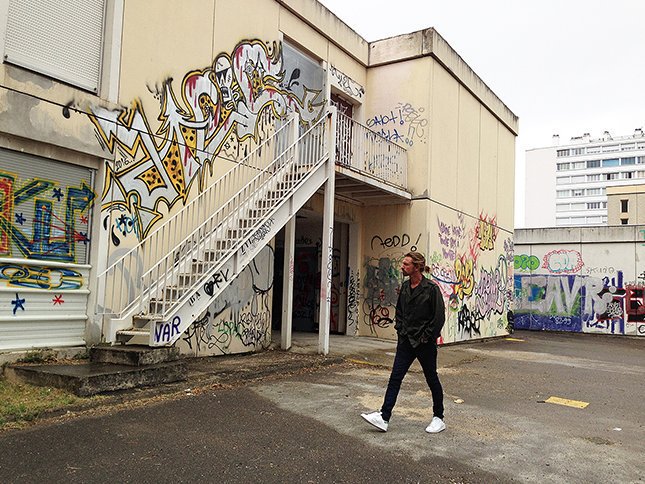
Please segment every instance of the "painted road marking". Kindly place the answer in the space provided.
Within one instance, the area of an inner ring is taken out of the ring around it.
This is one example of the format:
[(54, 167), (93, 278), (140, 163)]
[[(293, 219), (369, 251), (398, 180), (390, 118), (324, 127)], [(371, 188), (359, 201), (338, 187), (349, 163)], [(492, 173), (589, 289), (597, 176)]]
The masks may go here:
[(550, 403), (578, 408), (582, 409), (587, 407), (590, 404), (587, 402), (579, 401), (561, 398), (560, 397), (550, 396), (544, 403)]
[(383, 366), (376, 363), (372, 363), (372, 362), (348, 358), (346, 361), (357, 364), (361, 364), (371, 366)]
[(525, 340), (517, 338), (508, 337), (504, 339), (506, 340), (507, 341), (524, 342)]

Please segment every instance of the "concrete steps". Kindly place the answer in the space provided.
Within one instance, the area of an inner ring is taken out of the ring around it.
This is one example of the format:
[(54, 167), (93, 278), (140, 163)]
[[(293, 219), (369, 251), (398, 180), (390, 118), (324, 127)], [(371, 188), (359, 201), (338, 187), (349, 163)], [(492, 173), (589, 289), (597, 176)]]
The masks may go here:
[(101, 393), (157, 385), (179, 381), (186, 379), (186, 366), (179, 358), (178, 350), (174, 347), (153, 349), (149, 347), (135, 346), (103, 346), (90, 349), (90, 361), (86, 363), (74, 364), (10, 365), (5, 368), (5, 375), (8, 380), (40, 386), (50, 386), (67, 390), (79, 396), (85, 397)]

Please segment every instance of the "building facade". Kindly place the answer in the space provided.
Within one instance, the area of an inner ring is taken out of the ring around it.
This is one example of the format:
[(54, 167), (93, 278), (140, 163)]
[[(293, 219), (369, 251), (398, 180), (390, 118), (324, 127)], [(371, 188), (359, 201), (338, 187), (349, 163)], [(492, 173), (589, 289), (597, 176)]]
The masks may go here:
[(415, 248), (425, 253), (449, 310), (441, 340), (448, 342), (504, 335), (513, 292), (513, 223), (514, 147), (518, 119), (432, 28), (369, 44), (315, 0), (253, 0), (244, 4), (231, 0), (209, 0), (191, 8), (174, 1), (101, 0), (51, 3), (11, 0), (0, 3), (0, 80), (0, 166), (2, 210), (0, 214), (0, 352), (121, 342), (179, 346), (185, 354), (200, 355), (257, 351), (268, 346), (273, 330), (280, 330), (282, 347), (289, 348), (291, 331), (318, 331), (321, 352), (328, 351), (329, 333), (394, 338), (393, 318), (403, 254)]
[(645, 183), (645, 138), (642, 129), (636, 129), (633, 135), (613, 137), (606, 131), (600, 139), (593, 139), (587, 134), (581, 137), (572, 138), (570, 143), (561, 146), (556, 135), (553, 146), (526, 151), (525, 204), (525, 227), (530, 228), (564, 226), (584, 226), (629, 223), (628, 218), (608, 219), (608, 188)]
[(645, 228), (642, 224), (627, 226), (551, 228), (539, 229), (519, 229), (515, 231), (515, 327), (521, 329), (557, 331), (636, 336), (645, 336)]

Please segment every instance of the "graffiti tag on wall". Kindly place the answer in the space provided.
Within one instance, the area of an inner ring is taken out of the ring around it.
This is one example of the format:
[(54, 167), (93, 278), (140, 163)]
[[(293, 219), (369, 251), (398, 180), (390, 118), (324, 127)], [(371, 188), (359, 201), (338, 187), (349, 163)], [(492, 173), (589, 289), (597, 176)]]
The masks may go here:
[[(302, 124), (307, 126), (322, 115), (324, 107), (321, 90), (298, 85), (300, 73), (296, 68), (287, 81), (281, 46), (277, 44), (268, 45), (258, 40), (241, 41), (230, 53), (219, 53), (211, 66), (189, 72), (183, 77), (178, 93), (173, 89), (173, 79), (167, 79), (154, 91), (161, 107), (157, 116), (160, 125), (154, 130), (140, 100), (135, 100), (131, 107), (114, 110), (93, 106), (89, 115), (96, 128), (99, 142), (117, 157), (114, 166), (108, 166), (103, 209), (107, 210), (116, 205), (125, 208), (136, 226), (135, 233), (143, 239), (162, 215), (159, 209), (162, 202), (170, 208), (179, 202), (185, 203), (192, 185), (199, 180), (203, 186), (207, 166), (211, 166), (216, 156), (223, 152), (238, 159), (249, 151), (239, 149), (245, 141), (259, 142), (267, 136), (276, 119), (284, 118), (289, 112), (299, 112)], [(296, 86), (301, 95), (293, 93)]]

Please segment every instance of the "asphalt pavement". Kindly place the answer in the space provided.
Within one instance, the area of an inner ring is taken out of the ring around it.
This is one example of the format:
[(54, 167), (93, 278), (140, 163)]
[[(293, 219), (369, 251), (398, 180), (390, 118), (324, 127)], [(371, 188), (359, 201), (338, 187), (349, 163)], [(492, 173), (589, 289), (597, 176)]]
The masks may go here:
[(360, 413), (380, 408), (394, 349), (393, 342), (345, 337), (332, 338), (329, 356), (316, 355), (315, 335), (296, 335), (291, 352), (268, 351), (252, 355), (192, 360), (189, 379), (179, 384), (118, 394), (98, 407), (44, 419), (27, 429), (0, 433), (0, 483), (45, 482), (358, 482), (642, 482), (645, 478), (643, 447), (645, 440), (645, 339), (596, 335), (517, 332), (511, 338), (439, 348), (439, 371), (445, 394), (447, 430), (430, 436), (423, 430), (431, 418), (431, 399), (418, 364), (405, 379), (387, 434), (379, 432), (360, 419)]

